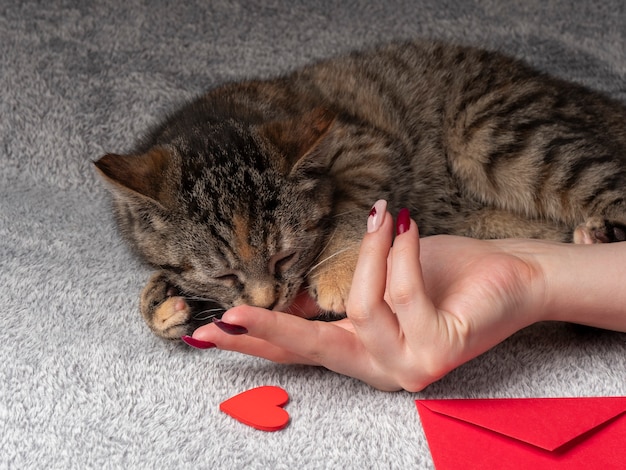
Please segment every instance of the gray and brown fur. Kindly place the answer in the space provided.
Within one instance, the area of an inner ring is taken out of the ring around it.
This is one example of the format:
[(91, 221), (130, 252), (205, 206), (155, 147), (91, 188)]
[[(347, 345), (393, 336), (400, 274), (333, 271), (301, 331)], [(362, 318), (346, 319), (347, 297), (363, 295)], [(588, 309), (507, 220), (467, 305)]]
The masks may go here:
[(518, 61), (493, 52), (435, 42), (398, 43), (314, 64), (274, 80), (233, 83), (214, 89), (166, 119), (131, 155), (105, 155), (95, 165), (111, 184), (115, 211), (122, 233), (139, 254), (159, 270), (142, 293), (141, 310), (149, 326), (161, 337), (175, 338), (188, 333), (219, 311), (243, 303), (281, 310), (287, 309), (301, 288), (307, 287), (323, 311), (343, 312), (368, 211), (377, 199), (386, 199), (393, 214), (406, 205), (424, 235), (451, 234), (483, 238), (531, 237), (581, 243), (621, 241), (626, 238), (626, 106), (601, 94), (539, 72)]

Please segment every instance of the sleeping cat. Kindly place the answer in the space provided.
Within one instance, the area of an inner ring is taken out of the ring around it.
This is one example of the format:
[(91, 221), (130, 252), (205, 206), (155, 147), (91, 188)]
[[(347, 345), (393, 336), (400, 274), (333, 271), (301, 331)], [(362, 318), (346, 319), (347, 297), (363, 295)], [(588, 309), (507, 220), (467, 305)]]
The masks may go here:
[(579, 243), (615, 242), (626, 239), (626, 106), (576, 84), (550, 77), (499, 53), (435, 42), (416, 42), (394, 44), (317, 63), (274, 80), (234, 83), (215, 88), (167, 118), (129, 155), (105, 155), (95, 165), (111, 184), (115, 212), (121, 232), (143, 258), (158, 269), (141, 296), (141, 312), (154, 333), (166, 338), (179, 338), (234, 305), (247, 304), (284, 311), (304, 287), (318, 303), (321, 312), (344, 313), (364, 225), (373, 201), (386, 199), (393, 214), (406, 205), (424, 235), (449, 234), (483, 238), (532, 237)]

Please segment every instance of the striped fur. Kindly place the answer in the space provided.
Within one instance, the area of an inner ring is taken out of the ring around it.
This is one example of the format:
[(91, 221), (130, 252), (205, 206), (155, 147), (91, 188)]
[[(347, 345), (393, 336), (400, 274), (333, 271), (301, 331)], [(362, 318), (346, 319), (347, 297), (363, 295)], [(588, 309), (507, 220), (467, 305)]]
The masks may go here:
[(374, 200), (387, 199), (392, 213), (409, 206), (423, 235), (447, 233), (482, 238), (531, 237), (583, 243), (618, 241), (626, 239), (626, 109), (623, 104), (584, 87), (539, 73), (521, 62), (493, 52), (434, 42), (413, 42), (393, 44), (314, 64), (277, 79), (229, 84), (216, 88), (172, 115), (150, 134), (132, 155), (106, 155), (95, 164), (113, 187), (114, 206), (121, 231), (142, 256), (159, 270), (144, 291), (140, 308), (148, 324), (158, 334), (172, 339), (189, 332), (216, 312), (243, 302), (284, 311), (302, 287), (308, 287), (323, 311), (343, 312), (365, 220)]

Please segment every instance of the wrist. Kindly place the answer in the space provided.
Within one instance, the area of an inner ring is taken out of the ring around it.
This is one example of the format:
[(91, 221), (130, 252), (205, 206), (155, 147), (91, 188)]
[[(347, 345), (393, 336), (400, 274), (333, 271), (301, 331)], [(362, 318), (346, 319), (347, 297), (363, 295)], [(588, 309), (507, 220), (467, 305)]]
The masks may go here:
[(537, 322), (559, 320), (554, 313), (559, 310), (556, 306), (559, 300), (557, 294), (560, 290), (554, 285), (553, 280), (558, 277), (557, 269), (559, 258), (565, 255), (561, 250), (566, 245), (554, 242), (530, 239), (511, 239), (502, 241), (504, 251), (522, 261), (518, 270), (519, 288), (519, 308), (521, 327), (525, 327)]
[(563, 295), (568, 289), (570, 282), (566, 277), (571, 272), (563, 272), (564, 260), (568, 258), (569, 254), (568, 248), (573, 245), (552, 242), (532, 240), (528, 248), (529, 250), (525, 255), (531, 259), (535, 274), (533, 286), (531, 290), (532, 300), (530, 304), (530, 314), (534, 322), (549, 321), (567, 321), (564, 317), (565, 306), (563, 304)]
[(562, 321), (615, 330), (626, 331), (626, 293), (621, 287), (622, 267), (626, 261), (626, 244), (617, 243), (590, 245), (581, 245), (546, 242), (537, 242), (533, 252), (543, 286), (543, 300), (536, 304), (536, 321)]

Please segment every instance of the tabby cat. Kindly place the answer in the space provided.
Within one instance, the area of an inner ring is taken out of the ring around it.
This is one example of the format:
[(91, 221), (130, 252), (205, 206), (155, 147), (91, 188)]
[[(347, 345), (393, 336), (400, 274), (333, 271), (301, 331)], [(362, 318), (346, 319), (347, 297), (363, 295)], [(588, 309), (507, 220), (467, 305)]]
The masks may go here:
[(499, 53), (429, 41), (393, 44), (313, 64), (280, 78), (228, 84), (214, 89), (167, 118), (129, 155), (105, 155), (95, 165), (111, 184), (117, 222), (127, 241), (158, 271), (149, 281), (141, 297), (141, 311), (148, 325), (161, 337), (178, 339), (233, 305), (248, 304), (284, 311), (303, 287), (315, 298), (322, 312), (344, 312), (365, 221), (374, 201), (386, 198), (393, 214), (405, 205), (417, 221), (422, 235), (449, 234), (483, 238), (532, 237), (579, 243), (612, 242), (626, 240), (626, 106), (584, 87), (546, 75)]

